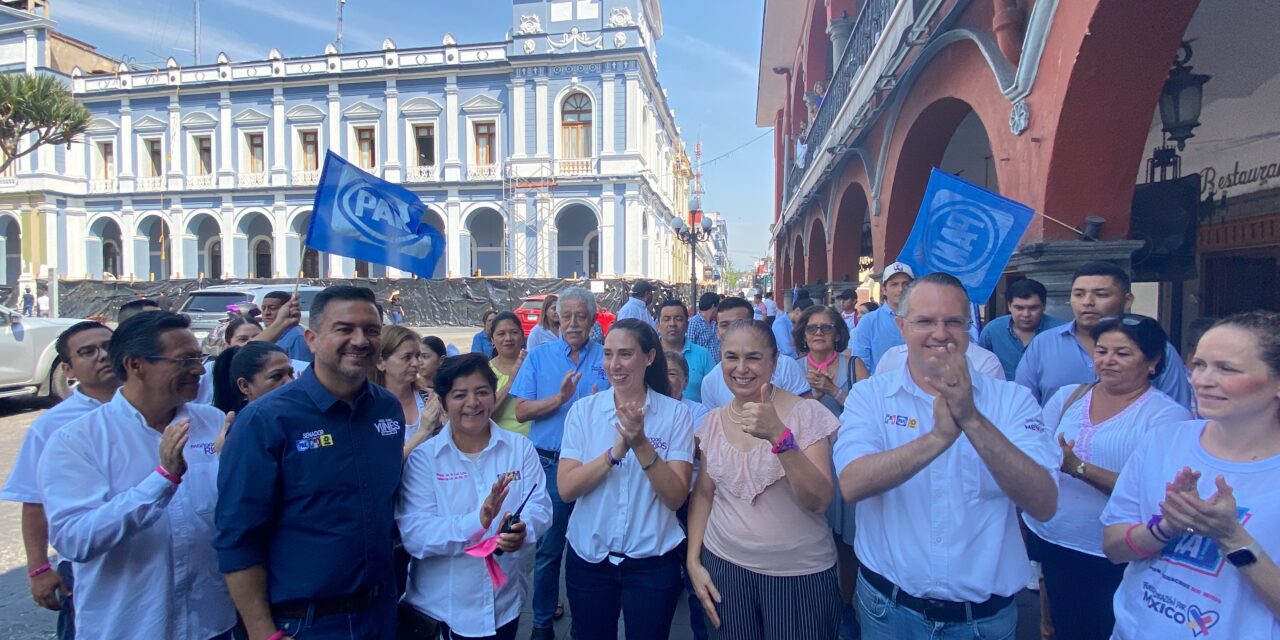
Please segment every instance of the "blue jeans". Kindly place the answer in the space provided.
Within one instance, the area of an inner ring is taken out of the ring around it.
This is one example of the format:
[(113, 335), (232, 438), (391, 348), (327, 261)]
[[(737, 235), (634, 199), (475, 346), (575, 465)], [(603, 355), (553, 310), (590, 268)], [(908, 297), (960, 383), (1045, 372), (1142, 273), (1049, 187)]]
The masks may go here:
[(570, 547), (566, 561), (566, 590), (573, 612), (573, 637), (577, 640), (617, 640), (620, 613), (625, 623), (625, 637), (630, 640), (668, 639), (680, 595), (684, 590), (680, 567), (683, 563), (683, 555), (678, 548), (661, 556), (622, 560), (617, 565), (608, 558), (598, 563), (592, 563), (582, 558)]
[[(75, 640), (75, 624), (74, 603), (72, 597), (63, 595), (59, 592), (58, 597), (61, 608), (58, 614), (56, 630), (56, 640)], [(74, 580), (72, 564), (69, 560), (59, 559), (56, 570), (63, 581), (68, 592), (74, 593)]]
[(863, 640), (1014, 640), (1017, 624), (1017, 603), (1012, 603), (990, 617), (963, 622), (937, 622), (926, 620), (922, 614), (892, 601), (879, 591), (868, 584), (860, 573), (857, 580), (857, 595), (862, 636)]
[(553, 515), (551, 525), (538, 541), (537, 546), (532, 599), (533, 624), (534, 628), (548, 628), (554, 626), (554, 614), (559, 598), (560, 571), (563, 559), (568, 521), (573, 509), (573, 503), (566, 504), (561, 500), (557, 483), (558, 460), (538, 453), (546, 477), (547, 491), (552, 503)]
[(275, 626), (288, 637), (298, 640), (396, 640), (397, 604), (394, 595), (377, 597), (364, 610), (352, 613), (317, 616), (312, 608), (305, 617), (297, 618), (274, 617)]

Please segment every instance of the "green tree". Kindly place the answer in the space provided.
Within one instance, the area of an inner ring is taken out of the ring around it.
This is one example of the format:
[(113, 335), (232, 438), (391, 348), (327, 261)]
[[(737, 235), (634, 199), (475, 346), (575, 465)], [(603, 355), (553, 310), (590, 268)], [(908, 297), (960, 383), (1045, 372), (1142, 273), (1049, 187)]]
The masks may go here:
[(0, 74), (0, 173), (4, 172), (13, 162), (45, 145), (67, 144), (87, 129), (91, 118), (90, 112), (81, 104), (76, 101), (70, 91), (57, 79), (50, 75)]
[(730, 268), (724, 275), (724, 284), (727, 290), (733, 291), (739, 289), (739, 284), (744, 274), (742, 271)]

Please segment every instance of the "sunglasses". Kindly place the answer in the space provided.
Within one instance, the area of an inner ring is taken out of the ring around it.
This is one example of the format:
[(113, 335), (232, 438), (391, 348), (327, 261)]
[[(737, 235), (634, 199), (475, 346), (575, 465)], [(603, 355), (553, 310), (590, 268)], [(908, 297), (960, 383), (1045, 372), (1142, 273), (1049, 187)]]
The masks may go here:
[(824, 323), (822, 324), (808, 324), (805, 328), (805, 333), (809, 335), (832, 334), (836, 329), (836, 325), (829, 323)]

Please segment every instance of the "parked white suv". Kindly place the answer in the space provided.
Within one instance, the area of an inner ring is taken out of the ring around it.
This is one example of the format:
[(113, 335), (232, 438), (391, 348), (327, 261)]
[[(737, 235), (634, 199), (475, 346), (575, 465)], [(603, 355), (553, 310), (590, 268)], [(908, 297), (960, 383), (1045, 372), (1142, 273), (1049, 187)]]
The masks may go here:
[(43, 396), (67, 397), (71, 390), (70, 383), (63, 373), (55, 347), (57, 337), (64, 331), (82, 320), (57, 318), (27, 317), (8, 307), (0, 306), (0, 398)]
[[(177, 312), (187, 314), (191, 320), (191, 330), (199, 341), (204, 345), (209, 335), (219, 324), (228, 318), (228, 305), (247, 303), (260, 308), (266, 295), (273, 291), (293, 292), (293, 285), (220, 285), (192, 291)], [(298, 291), (304, 327), (309, 316), (310, 305), (314, 297), (324, 288), (316, 286), (299, 286)]]

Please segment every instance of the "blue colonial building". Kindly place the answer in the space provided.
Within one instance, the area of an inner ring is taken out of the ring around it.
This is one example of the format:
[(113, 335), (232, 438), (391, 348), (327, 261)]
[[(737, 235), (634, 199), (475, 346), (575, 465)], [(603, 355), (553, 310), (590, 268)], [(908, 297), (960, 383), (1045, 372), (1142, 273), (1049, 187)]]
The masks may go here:
[(170, 57), (166, 68), (142, 69), (121, 64), (103, 74), (101, 57), (80, 42), (79, 65), (53, 55), (54, 23), (37, 12), (0, 6), (0, 70), (60, 74), (95, 117), (83, 140), (65, 147), (47, 147), (20, 159), (0, 184), (0, 233), (7, 233), (4, 281), (41, 276), (41, 264), (67, 277), (139, 279), (165, 278), (401, 276), (394, 270), (308, 249), (302, 243), (325, 150), (333, 150), (374, 174), (409, 187), (428, 205), (426, 220), (449, 240), (437, 276), (506, 275), (517, 277), (643, 277), (683, 281), (689, 258), (670, 228), (675, 216), (686, 216), (690, 169), (673, 112), (658, 79), (655, 44), (664, 30), (659, 0), (513, 0), (512, 26), (503, 40), (463, 45), (447, 34), (438, 46), (403, 48), (387, 39), (379, 51), (341, 53), (331, 45), (320, 55), (290, 58), (273, 49), (263, 60), (234, 61), (221, 53), (213, 65), (184, 67)]

